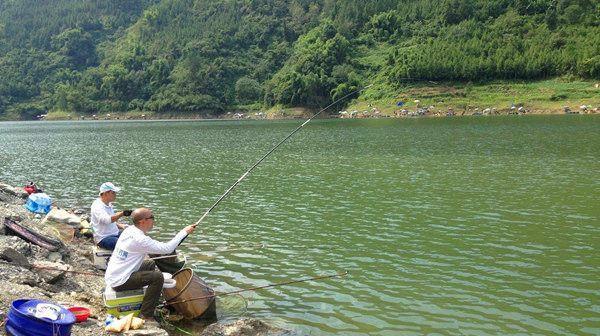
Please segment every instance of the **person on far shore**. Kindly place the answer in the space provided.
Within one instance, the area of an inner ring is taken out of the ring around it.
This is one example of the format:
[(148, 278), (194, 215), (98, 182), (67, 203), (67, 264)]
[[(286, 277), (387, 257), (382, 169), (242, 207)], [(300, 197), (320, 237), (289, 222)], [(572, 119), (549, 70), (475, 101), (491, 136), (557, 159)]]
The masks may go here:
[(162, 243), (151, 238), (146, 234), (153, 228), (155, 220), (151, 209), (145, 208), (138, 208), (131, 214), (134, 225), (130, 226), (124, 230), (118, 241), (108, 264), (105, 275), (106, 285), (117, 291), (133, 290), (148, 286), (145, 293), (141, 308), (140, 317), (151, 322), (154, 318), (154, 312), (161, 294), (164, 280), (163, 273), (156, 269), (154, 260), (143, 260), (149, 254), (169, 254), (190, 234), (195, 230), (195, 225), (186, 226), (167, 243)]
[(126, 210), (115, 213), (112, 204), (116, 198), (116, 193), (121, 190), (109, 181), (101, 185), (99, 189), (99, 197), (91, 204), (91, 224), (94, 241), (97, 246), (109, 250), (114, 250), (117, 241), (121, 233), (120, 229), (125, 229), (128, 225), (115, 222), (122, 217), (131, 215), (131, 210)]

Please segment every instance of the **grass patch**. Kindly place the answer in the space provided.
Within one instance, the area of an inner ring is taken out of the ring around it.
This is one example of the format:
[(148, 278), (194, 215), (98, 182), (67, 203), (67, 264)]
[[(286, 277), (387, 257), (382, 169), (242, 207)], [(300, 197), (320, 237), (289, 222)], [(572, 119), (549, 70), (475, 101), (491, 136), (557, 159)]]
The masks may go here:
[(52, 111), (47, 113), (46, 117), (43, 119), (48, 120), (68, 120), (77, 119), (77, 115), (70, 112), (62, 111)]
[[(600, 106), (600, 88), (594, 87), (597, 82), (582, 80), (569, 80), (562, 77), (553, 79), (539, 81), (523, 82), (496, 81), (487, 83), (453, 82), (443, 82), (407, 83), (396, 89), (392, 89), (385, 84), (375, 85), (350, 104), (347, 109), (362, 111), (371, 109), (369, 104), (385, 114), (390, 115), (396, 111), (403, 108), (414, 110), (417, 106), (416, 100), (420, 101), (419, 106), (434, 106), (436, 110), (444, 111), (450, 108), (456, 109), (495, 108), (499, 110), (509, 109), (512, 104), (518, 105), (522, 104), (526, 109), (540, 113), (561, 113), (564, 106), (569, 106), (574, 110), (578, 109), (580, 105)], [(395, 106), (400, 101), (406, 104), (402, 107)]]
[(315, 112), (307, 108), (297, 107), (289, 108), (291, 107), (284, 107), (280, 105), (277, 105), (272, 107), (265, 112), (268, 119), (291, 118), (303, 118), (311, 115)]

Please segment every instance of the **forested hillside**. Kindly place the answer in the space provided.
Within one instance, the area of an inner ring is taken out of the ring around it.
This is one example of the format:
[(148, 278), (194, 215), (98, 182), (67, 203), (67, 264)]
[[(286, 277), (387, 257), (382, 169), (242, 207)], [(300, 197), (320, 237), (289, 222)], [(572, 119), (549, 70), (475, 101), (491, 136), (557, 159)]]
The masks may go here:
[(364, 93), (363, 100), (392, 94), (407, 82), (448, 81), (532, 80), (569, 75), (575, 78), (600, 78), (600, 2), (591, 0), (343, 0), (104, 0), (56, 0), (50, 1), (12, 0), (0, 2), (0, 118), (27, 118), (50, 111), (83, 114), (136, 111), (167, 113), (221, 113), (241, 107), (266, 108), (278, 104), (285, 106), (318, 107), (363, 85), (377, 83), (376, 90)]
[(52, 110), (66, 108), (65, 99), (75, 100), (79, 97), (65, 97), (63, 93), (82, 80), (89, 71), (99, 66), (105, 57), (104, 52), (108, 50), (103, 44), (113, 42), (119, 39), (129, 27), (137, 21), (145, 8), (159, 1), (121, 0), (90, 1), (86, 0), (12, 0), (0, 2), (0, 118), (3, 114), (11, 113), (11, 117), (28, 119), (32, 116)]

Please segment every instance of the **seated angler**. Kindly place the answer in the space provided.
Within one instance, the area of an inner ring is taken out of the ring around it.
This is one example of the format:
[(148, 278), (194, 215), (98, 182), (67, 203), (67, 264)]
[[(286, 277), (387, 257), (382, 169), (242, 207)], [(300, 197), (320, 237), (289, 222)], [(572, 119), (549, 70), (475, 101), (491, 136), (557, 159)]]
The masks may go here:
[(122, 291), (138, 289), (148, 286), (145, 293), (141, 308), (140, 317), (151, 321), (154, 317), (154, 312), (161, 294), (164, 280), (162, 272), (156, 270), (154, 260), (143, 260), (149, 254), (168, 254), (174, 251), (181, 241), (194, 231), (196, 225), (191, 225), (184, 228), (172, 239), (166, 243), (162, 243), (151, 238), (146, 234), (154, 227), (154, 216), (151, 210), (147, 208), (140, 208), (133, 211), (132, 216), (133, 225), (124, 230), (117, 242), (115, 249), (109, 261), (105, 275), (106, 285), (117, 291)]
[(91, 224), (94, 240), (97, 246), (109, 250), (113, 250), (121, 231), (127, 227), (127, 225), (116, 222), (120, 217), (131, 215), (131, 210), (126, 210), (115, 213), (112, 203), (116, 198), (116, 194), (120, 189), (109, 182), (101, 184), (99, 196), (92, 204), (91, 209)]

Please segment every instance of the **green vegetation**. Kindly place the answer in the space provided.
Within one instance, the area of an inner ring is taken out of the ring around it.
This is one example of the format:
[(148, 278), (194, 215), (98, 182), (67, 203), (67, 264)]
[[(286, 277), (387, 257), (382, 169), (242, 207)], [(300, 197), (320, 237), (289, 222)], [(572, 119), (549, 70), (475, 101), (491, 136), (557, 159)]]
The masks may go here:
[[(217, 115), (233, 110), (267, 109), (280, 110), (274, 106), (318, 108), (367, 84), (376, 84), (354, 101), (344, 103), (356, 106), (370, 102), (382, 103), (411, 97), (421, 91), (439, 92), (424, 100), (452, 102), (456, 105), (491, 104), (494, 99), (507, 99), (497, 91), (485, 92), (507, 85), (525, 93), (511, 99), (539, 102), (540, 108), (594, 97), (594, 91), (578, 90), (578, 80), (588, 86), (600, 77), (600, 3), (590, 0), (344, 0), (163, 0), (49, 1), (14, 0), (0, 2), (0, 119), (30, 119), (49, 112), (54, 116), (103, 114), (118, 112), (130, 114)], [(536, 96), (526, 87), (549, 86)], [(573, 85), (551, 78), (572, 78)]]
[[(498, 112), (507, 113), (512, 105), (524, 105), (528, 111), (537, 113), (562, 112), (565, 105), (576, 111), (583, 102), (597, 107), (600, 102), (599, 90), (592, 82), (562, 78), (557, 78), (549, 80), (529, 81), (495, 81), (483, 83), (475, 83), (437, 82), (435, 86), (428, 82), (407, 84), (394, 95), (381, 97), (376, 88), (370, 90), (362, 97), (363, 99), (353, 103), (346, 109), (361, 111), (370, 110), (369, 105), (374, 107), (384, 114), (391, 115), (403, 108), (415, 110), (416, 104), (414, 100), (418, 99), (420, 106), (434, 106), (433, 112), (440, 111), (443, 115), (449, 107), (459, 114), (464, 111), (470, 114), (477, 108), (481, 111), (486, 108), (495, 108)], [(406, 102), (402, 108), (395, 105), (398, 101)]]

